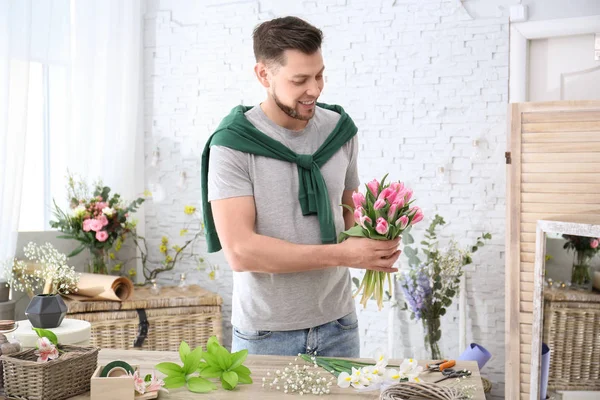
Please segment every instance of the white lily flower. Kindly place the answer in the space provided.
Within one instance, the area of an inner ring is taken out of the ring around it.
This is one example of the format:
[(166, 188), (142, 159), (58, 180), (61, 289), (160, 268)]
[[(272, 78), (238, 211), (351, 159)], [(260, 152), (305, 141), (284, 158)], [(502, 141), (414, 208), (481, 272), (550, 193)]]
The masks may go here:
[(361, 388), (365, 387), (369, 385), (369, 382), (364, 375), (363, 371), (359, 369), (352, 367), (352, 386), (356, 388)]
[(352, 381), (352, 377), (346, 372), (341, 372), (338, 377), (338, 386), (342, 388), (347, 388), (351, 385)]
[(385, 372), (385, 377), (386, 381), (399, 382), (401, 377), (399, 372), (397, 370), (393, 369), (387, 369)]
[(385, 368), (387, 366), (388, 362), (387, 356), (384, 354), (382, 349), (380, 348), (379, 348), (375, 350), (375, 356), (374, 358), (376, 362), (376, 365), (381, 368)]
[(410, 373), (418, 367), (418, 361), (414, 359), (405, 359), (400, 366), (400, 373), (402, 374), (406, 374)]

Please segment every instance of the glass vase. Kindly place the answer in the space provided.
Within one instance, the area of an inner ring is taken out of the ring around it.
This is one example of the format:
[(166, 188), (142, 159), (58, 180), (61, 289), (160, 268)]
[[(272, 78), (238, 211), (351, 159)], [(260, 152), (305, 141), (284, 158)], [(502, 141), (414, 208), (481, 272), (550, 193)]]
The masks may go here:
[(89, 271), (96, 274), (108, 274), (108, 253), (104, 249), (90, 248), (90, 252)]
[(431, 360), (440, 360), (442, 359), (440, 350), (439, 346), (439, 342), (441, 338), (440, 317), (433, 317), (435, 318), (423, 319), (424, 337), (424, 341), (425, 347), (429, 353)]
[(576, 252), (575, 255), (572, 269), (571, 280), (571, 287), (576, 289), (585, 290), (591, 290), (592, 284), (591, 273), (591, 260), (594, 257), (585, 252)]

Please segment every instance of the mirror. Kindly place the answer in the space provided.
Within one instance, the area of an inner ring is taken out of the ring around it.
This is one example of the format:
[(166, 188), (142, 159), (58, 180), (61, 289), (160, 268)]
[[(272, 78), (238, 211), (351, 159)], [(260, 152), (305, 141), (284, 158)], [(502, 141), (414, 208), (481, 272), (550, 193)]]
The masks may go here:
[[(585, 394), (577, 399), (599, 398), (600, 394), (600, 272), (599, 251), (600, 225), (580, 222), (541, 220), (537, 222), (534, 273), (530, 392), (530, 399), (555, 398), (568, 399), (568, 391), (588, 391), (589, 397)], [(565, 396), (556, 394), (566, 390)]]

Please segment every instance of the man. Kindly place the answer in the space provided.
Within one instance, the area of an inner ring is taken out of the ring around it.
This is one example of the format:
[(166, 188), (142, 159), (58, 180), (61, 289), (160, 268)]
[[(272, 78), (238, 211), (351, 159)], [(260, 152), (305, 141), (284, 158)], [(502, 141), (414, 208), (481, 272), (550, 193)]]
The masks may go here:
[(255, 74), (267, 93), (267, 99), (255, 107), (237, 106), (223, 121), (206, 146), (203, 156), (203, 202), (209, 252), (223, 249), (234, 276), (232, 315), (233, 334), (232, 351), (247, 349), (251, 354), (296, 355), (300, 353), (317, 353), (324, 356), (358, 357), (360, 349), (357, 319), (348, 267), (394, 272), (393, 264), (399, 256), (399, 240), (387, 241), (353, 238), (337, 244), (336, 235), (354, 225), (353, 214), (342, 208), (339, 203), (352, 205), (352, 194), (358, 187), (356, 126), (341, 107), (317, 103), (324, 85), (323, 74), (325, 68), (321, 53), (322, 31), (298, 18), (285, 16), (263, 23), (254, 30)]

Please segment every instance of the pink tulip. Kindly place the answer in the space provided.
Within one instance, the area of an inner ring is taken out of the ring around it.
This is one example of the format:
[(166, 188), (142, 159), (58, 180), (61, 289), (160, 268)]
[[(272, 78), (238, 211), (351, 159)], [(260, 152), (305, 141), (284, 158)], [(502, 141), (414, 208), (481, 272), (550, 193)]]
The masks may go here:
[(381, 191), (378, 197), (378, 199), (388, 199), (392, 194), (395, 196), (394, 190), (389, 187), (387, 187)]
[(411, 199), (413, 195), (413, 190), (411, 189), (407, 189), (404, 198), (405, 196), (405, 202), (409, 202)]
[(401, 182), (394, 182), (390, 184), (390, 187), (395, 191), (393, 192), (399, 193), (403, 191), (404, 189), (404, 184)]
[(368, 222), (369, 226), (372, 224), (372, 221), (368, 216), (364, 215), (360, 217), (359, 225), (360, 224), (362, 228), (367, 229), (368, 229), (367, 224)]
[(358, 192), (354, 192), (352, 195), (352, 198), (355, 209), (356, 208), (364, 206), (364, 205), (366, 201), (365, 197), (362, 193)]
[(382, 235), (384, 235), (388, 233), (389, 227), (387, 220), (386, 221), (383, 217), (379, 217), (376, 222), (376, 226), (375, 231)]
[(422, 210), (417, 207), (418, 209), (413, 218), (411, 222), (412, 226), (413, 225), (423, 220), (424, 216)]
[(55, 359), (59, 357), (58, 351), (53, 343), (46, 337), (43, 337), (38, 339), (37, 345), (38, 349), (34, 353), (38, 356), (37, 362), (46, 362), (50, 360)]
[(364, 211), (362, 207), (357, 207), (354, 212), (354, 219), (356, 223), (360, 224), (360, 219), (362, 216)]
[(98, 231), (96, 234), (96, 239), (101, 242), (103, 242), (107, 240), (108, 238), (108, 233), (105, 231)]
[(590, 244), (590, 245), (592, 249), (596, 249), (598, 247), (599, 243), (600, 243), (598, 239), (593, 239)]
[(391, 222), (394, 218), (398, 207), (397, 204), (393, 203), (390, 207), (388, 211), (388, 218)]
[(101, 230), (103, 226), (102, 221), (101, 221), (97, 219), (92, 219), (90, 223), (90, 229), (96, 232), (97, 232)]
[(416, 206), (412, 206), (408, 211), (407, 215), (410, 217), (411, 217), (415, 214), (416, 214), (419, 209), (420, 208)]
[(373, 179), (371, 182), (367, 183), (367, 186), (372, 194), (373, 194), (373, 196), (377, 197), (380, 184), (379, 183), (376, 179)]
[(85, 232), (89, 232), (91, 229), (91, 219), (87, 219), (83, 221), (83, 229)]
[(377, 210), (384, 208), (386, 204), (386, 201), (383, 199), (378, 199), (374, 204), (374, 209)]
[(400, 209), (404, 207), (405, 205), (405, 200), (403, 195), (397, 195), (394, 200), (393, 203), (394, 204)]
[(401, 227), (399, 228), (403, 230), (408, 226), (409, 222), (409, 218), (408, 217), (404, 215), (405, 216), (400, 217), (395, 223), (396, 226)]
[(108, 225), (109, 222), (106, 216), (105, 215), (102, 215), (96, 219), (101, 222), (103, 227), (107, 225)]

